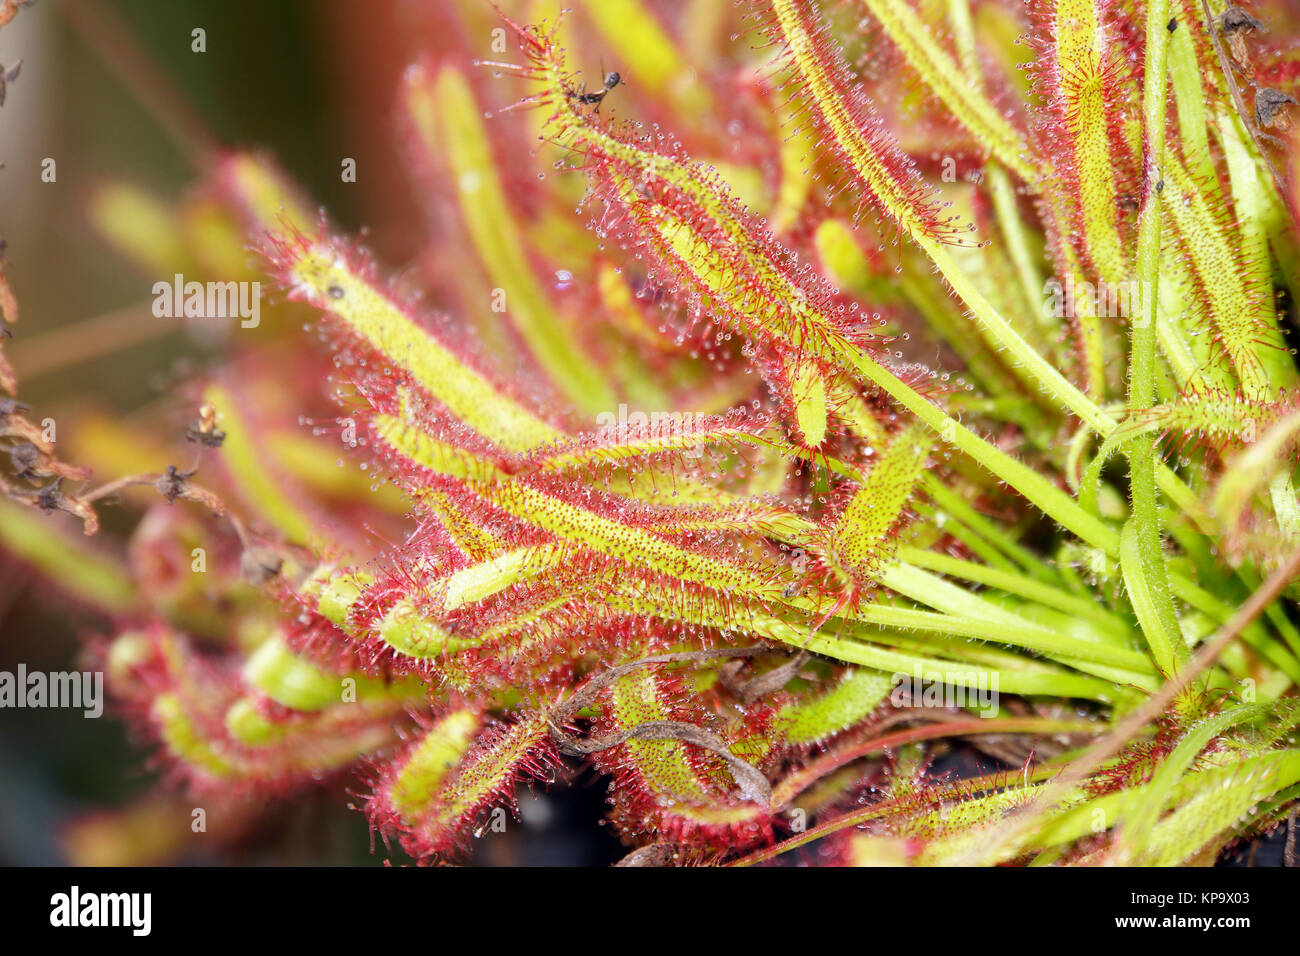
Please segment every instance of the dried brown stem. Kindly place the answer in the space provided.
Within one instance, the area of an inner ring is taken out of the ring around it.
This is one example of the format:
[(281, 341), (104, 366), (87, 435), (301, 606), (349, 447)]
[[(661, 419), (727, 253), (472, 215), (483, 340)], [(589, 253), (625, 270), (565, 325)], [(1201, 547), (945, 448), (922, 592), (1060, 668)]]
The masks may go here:
[(1286, 193), (1282, 179), (1263, 143), (1262, 137), (1266, 136), (1257, 127), (1254, 121), (1252, 112), (1248, 110), (1233, 75), (1233, 71), (1215, 28), (1215, 20), (1207, 0), (1201, 0), (1207, 22), (1207, 28), (1222, 72), (1236, 110), (1243, 124), (1268, 168), (1279, 197), (1288, 211), (1291, 205), (1285, 201)]

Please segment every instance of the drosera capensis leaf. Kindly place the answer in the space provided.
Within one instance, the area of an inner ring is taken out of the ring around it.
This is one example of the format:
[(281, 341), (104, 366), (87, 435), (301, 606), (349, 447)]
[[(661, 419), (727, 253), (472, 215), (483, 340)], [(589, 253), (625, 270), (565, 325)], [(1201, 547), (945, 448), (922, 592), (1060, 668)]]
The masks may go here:
[(889, 676), (864, 668), (848, 670), (835, 685), (817, 697), (790, 705), (783, 709), (777, 719), (788, 742), (795, 745), (814, 744), (846, 730), (867, 718), (889, 695), (893, 682)]
[(906, 0), (858, 0), (859, 6), (879, 24), (924, 84), (988, 153), (1025, 181), (1034, 182), (1040, 175), (1029, 159), (1026, 140), (962, 72), (961, 66), (947, 52)]
[(853, 93), (847, 68), (833, 50), (827, 28), (809, 0), (774, 0), (768, 15), (790, 58), (805, 107), (824, 123), (837, 157), (867, 185), (869, 197), (887, 212), (912, 239), (936, 242), (957, 241), (958, 233), (953, 216), (944, 217), (938, 203), (922, 183), (913, 163), (905, 156), (867, 106), (864, 98)]
[(518, 330), (557, 389), (573, 404), (586, 411), (598, 411), (613, 406), (616, 395), (590, 361), (583, 361), (582, 343), (554, 308), (529, 262), (526, 250), (517, 238), (520, 232), (503, 191), (491, 143), (482, 120), (482, 107), (463, 73), (450, 65), (431, 76), (419, 68), (406, 74), (407, 105), (424, 148), (445, 154), (467, 231), (494, 286), (501, 291)]
[[(640, 826), (651, 820), (655, 828), (668, 835), (691, 835), (699, 831), (710, 832), (744, 844), (760, 839), (770, 826), (769, 809), (756, 801), (735, 796), (725, 771), (699, 765), (689, 743), (669, 737), (642, 739), (636, 736), (597, 757), (597, 764), (607, 765), (617, 780), (624, 780), (616, 815)], [(662, 725), (686, 715), (671, 703), (668, 681), (648, 669), (638, 669), (619, 677), (608, 690), (609, 704), (600, 729), (614, 733), (630, 731), (653, 724)]]
[(204, 398), (209, 405), (218, 410), (226, 436), (222, 446), (222, 461), (233, 475), (246, 501), (269, 523), (275, 527), (289, 540), (305, 544), (313, 541), (315, 522), (268, 472), (257, 429), (250, 422), (245, 410), (237, 397), (221, 384), (213, 383), (205, 392)]
[(513, 806), (515, 785), (521, 779), (545, 778), (555, 763), (544, 717), (532, 714), (505, 725), (485, 724), (484, 716), (470, 709), (458, 709), (441, 716), (401, 757), (390, 774), (380, 779), (366, 809), (374, 825), (385, 832), (395, 832), (408, 852), (422, 858), (466, 847), (472, 826), (484, 827), (492, 810)]
[(1075, 199), (1074, 219), (1083, 236), (1086, 255), (1104, 281), (1118, 284), (1126, 273), (1125, 252), (1119, 224), (1120, 206), (1117, 200), (1116, 167), (1120, 165), (1117, 153), (1128, 146), (1115, 144), (1114, 127), (1122, 105), (1118, 72), (1124, 68), (1116, 42), (1116, 27), (1110, 20), (1112, 5), (1098, 0), (1045, 0), (1034, 13), (1042, 20), (1041, 58), (1037, 61), (1038, 79), (1050, 104), (1057, 139), (1053, 144), (1058, 180)]
[(861, 584), (872, 583), (892, 558), (896, 531), (923, 472), (932, 447), (932, 437), (927, 429), (913, 424), (891, 437), (887, 446), (879, 451), (863, 484), (852, 496), (833, 528), (833, 553), (848, 575)]
[(244, 679), (254, 688), (287, 707), (302, 711), (316, 711), (337, 703), (375, 698), (408, 699), (424, 695), (418, 682), (409, 682), (403, 685), (393, 685), (359, 674), (327, 674), (293, 653), (278, 639), (273, 637), (265, 642), (249, 657), (244, 669)]
[(358, 337), (395, 366), (409, 372), (413, 381), (462, 421), (505, 450), (517, 453), (557, 439), (563, 433), (507, 395), (491, 380), (442, 343), (351, 264), (341, 248), (304, 240), (286, 242), (278, 248), (279, 266), (291, 291), (332, 316), (348, 334)]

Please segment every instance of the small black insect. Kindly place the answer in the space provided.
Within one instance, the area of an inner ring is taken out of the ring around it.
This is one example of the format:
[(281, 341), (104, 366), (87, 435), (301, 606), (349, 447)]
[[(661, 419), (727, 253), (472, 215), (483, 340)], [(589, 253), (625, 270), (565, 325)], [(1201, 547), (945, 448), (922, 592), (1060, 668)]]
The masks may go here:
[(170, 503), (174, 503), (177, 497), (185, 495), (187, 491), (187, 482), (196, 472), (181, 472), (173, 465), (168, 465), (164, 474), (157, 479), (155, 486), (161, 495)]
[(200, 423), (196, 422), (188, 425), (184, 436), (189, 442), (199, 444), (209, 448), (220, 448), (227, 434), (223, 431), (215, 429), (204, 430)]
[(225, 432), (216, 428), (216, 411), (213, 406), (205, 404), (199, 408), (199, 417), (191, 422), (187, 427), (185, 434), (188, 441), (199, 444), (209, 448), (217, 448), (221, 446), (226, 436)]
[(23, 442), (12, 447), (9, 452), (12, 466), (16, 476), (21, 479), (29, 479), (36, 478), (42, 473), (39, 468), (42, 458), (40, 450), (32, 442)]
[(27, 411), (31, 407), (24, 403), (7, 397), (0, 397), (0, 421), (2, 421), (10, 416), (20, 412)]
[(62, 477), (57, 477), (50, 483), (39, 489), (35, 502), (42, 512), (47, 514), (63, 508), (65, 500), (61, 490)]
[(1255, 100), (1255, 113), (1256, 123), (1259, 128), (1271, 127), (1286, 130), (1290, 128), (1292, 124), (1286, 112), (1286, 107), (1296, 104), (1296, 100), (1281, 91), (1270, 88), (1258, 89)]
[(593, 92), (571, 90), (568, 95), (582, 105), (594, 105), (598, 112), (601, 101), (622, 81), (619, 72), (610, 72), (605, 77), (603, 87)]
[(246, 548), (241, 556), (241, 570), (246, 579), (252, 583), (259, 586), (264, 584), (278, 575), (283, 567), (283, 558), (270, 549), (255, 546)]
[(1230, 5), (1219, 19), (1220, 33), (1225, 34), (1230, 34), (1242, 32), (1255, 32), (1263, 30), (1263, 24), (1240, 7)]
[(21, 59), (12, 67), (7, 70), (2, 66), (0, 66), (0, 106), (3, 106), (5, 99), (8, 85), (14, 82), (20, 74), (22, 63)]
[(1172, 34), (1176, 29), (1178, 24), (1176, 18), (1171, 18), (1167, 25), (1167, 30)]

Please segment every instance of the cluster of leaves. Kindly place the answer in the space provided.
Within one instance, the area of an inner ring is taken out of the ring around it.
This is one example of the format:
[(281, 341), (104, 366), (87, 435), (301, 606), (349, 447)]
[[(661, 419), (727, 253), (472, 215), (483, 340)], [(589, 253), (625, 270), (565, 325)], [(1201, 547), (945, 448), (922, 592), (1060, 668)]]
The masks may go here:
[[(153, 504), (131, 542), (131, 582), (113, 584), (124, 626), (100, 648), (112, 686), (185, 786), (235, 801), (363, 769), (371, 825), (422, 860), (456, 858), (523, 781), (557, 786), (585, 766), (609, 779), (610, 818), (639, 862), (764, 862), (819, 838), (833, 861), (904, 863), (1193, 863), (1286, 818), (1300, 793), (1297, 593), (1296, 369), (1286, 343), (1299, 239), (1286, 119), (1297, 60), (1264, 29), (1286, 22), (1280, 3), (1244, 10), (1192, 0), (1037, 0), (1021, 3), (773, 0), (759, 4), (590, 0), (575, 14), (524, 27), (474, 3), (451, 11), (450, 51), (408, 69), (400, 97), (405, 145), (432, 223), (419, 270), (444, 311), (434, 312), (317, 216), (263, 157), (228, 153), (180, 203), (163, 204), (126, 185), (104, 186), (93, 199), (94, 221), (152, 275), (274, 282), (284, 293), (259, 336), (207, 377), (193, 428), (220, 501), (175, 470), (144, 477), (227, 518)], [(4, 543), (87, 598), (96, 556), (52, 557), (14, 533)], [(954, 738), (975, 740), (1004, 770), (955, 782), (928, 764)], [(141, 472), (104, 419), (84, 426), (80, 459)], [(993, 715), (932, 700), (920, 687), (1000, 691)], [(620, 71), (599, 84), (572, 69), (564, 51), (601, 51)], [(506, 34), (519, 55), (486, 55), (484, 38)], [(319, 331), (320, 348), (302, 349), (302, 323)]]

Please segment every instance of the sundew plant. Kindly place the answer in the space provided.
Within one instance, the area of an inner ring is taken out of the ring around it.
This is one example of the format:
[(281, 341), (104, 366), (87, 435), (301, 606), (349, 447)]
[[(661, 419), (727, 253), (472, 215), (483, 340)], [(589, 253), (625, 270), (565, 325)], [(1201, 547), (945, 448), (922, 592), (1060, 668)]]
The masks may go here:
[[(1294, 820), (1300, 794), (1300, 506), (1296, 489), (1300, 420), (1293, 339), (1300, 257), (1294, 6), (1273, 0), (1240, 7), (1213, 0), (588, 0), (501, 3), (443, 0), (446, 37), (403, 74), (393, 140), (429, 223), (415, 263), (383, 264), (314, 205), (271, 155), (209, 147), (192, 189), (164, 199), (143, 184), (108, 179), (88, 196), (88, 218), (152, 289), (158, 321), (226, 321), (224, 358), (173, 389), (156, 428), (87, 414), (55, 449), (4, 365), (2, 545), (111, 625), (87, 638), (121, 715), (157, 752), (165, 797), (231, 817), (342, 780), (377, 841), (424, 862), (464, 862), (484, 835), (510, 825), (521, 793), (600, 783), (627, 864), (1200, 865)], [(86, 544), (109, 507), (134, 525), (120, 560)], [(944, 769), (955, 746), (979, 754), (975, 775)]]

